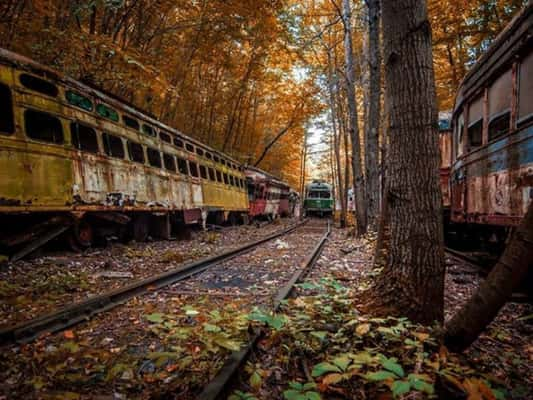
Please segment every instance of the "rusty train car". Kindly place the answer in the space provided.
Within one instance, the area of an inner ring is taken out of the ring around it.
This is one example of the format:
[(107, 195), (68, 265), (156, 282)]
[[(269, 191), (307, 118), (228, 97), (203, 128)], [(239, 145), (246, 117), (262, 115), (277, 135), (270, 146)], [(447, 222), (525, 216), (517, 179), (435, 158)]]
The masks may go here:
[(289, 186), (277, 178), (266, 172), (257, 168), (249, 166), (245, 168), (246, 179), (248, 191), (248, 198), (250, 210), (249, 214), (252, 219), (259, 218), (275, 219), (279, 216), (283, 217), (288, 216), (294, 211), (290, 204), (291, 190)]
[(503, 242), (509, 229), (519, 224), (533, 198), (533, 5), (529, 4), (509, 24), (465, 77), (458, 91), (452, 117), (452, 138), (450, 174), (450, 219), (454, 231), (468, 237), (482, 237), (490, 242)]
[(69, 239), (77, 246), (89, 246), (98, 234), (131, 232), (137, 240), (143, 240), (150, 234), (159, 237), (168, 237), (180, 226), (213, 219), (217, 221), (244, 219), (248, 214), (248, 200), (244, 169), (237, 161), (191, 138), (118, 99), (58, 73), (25, 57), (0, 48), (0, 247), (10, 248), (35, 239), (45, 231), (69, 232)]

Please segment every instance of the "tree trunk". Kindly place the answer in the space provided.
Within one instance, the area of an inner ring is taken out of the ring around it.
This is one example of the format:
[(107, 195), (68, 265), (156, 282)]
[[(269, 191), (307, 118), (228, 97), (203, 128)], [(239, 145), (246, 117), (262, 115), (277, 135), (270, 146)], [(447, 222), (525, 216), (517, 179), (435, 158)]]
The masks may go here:
[(356, 225), (358, 235), (362, 235), (366, 233), (367, 227), (366, 193), (365, 182), (361, 165), (361, 153), (358, 123), (357, 108), (355, 92), (355, 75), (353, 58), (352, 41), (351, 10), (350, 0), (343, 0), (344, 47), (345, 52), (346, 74), (346, 86), (348, 102), (349, 120), (350, 120), (349, 129), (352, 147), (352, 154), (351, 161), (352, 163)]
[(369, 102), (368, 119), (365, 131), (365, 155), (366, 177), (366, 189), (368, 205), (368, 211), (369, 225), (375, 228), (379, 213), (379, 168), (378, 164), (380, 112), (381, 102), (381, 70), (380, 37), (379, 31), (380, 23), (380, 0), (368, 0), (369, 56), (368, 62), (369, 68)]
[(461, 351), (467, 348), (492, 321), (511, 296), (514, 290), (518, 288), (527, 277), (529, 269), (533, 267), (533, 202), (531, 202), (526, 215), (512, 237), (502, 256), (487, 278), (463, 307), (447, 324), (445, 334), (445, 343), (452, 351)]
[(436, 103), (432, 51), (431, 29), (427, 16), (426, 0), (383, 0), (383, 29), (387, 103), (389, 107), (390, 150), (388, 157), (387, 193), (391, 240), (386, 265), (375, 286), (371, 305), (378, 314), (406, 316), (415, 322), (431, 324), (435, 321), (443, 322), (444, 274), (443, 235), (441, 213), (441, 197), (439, 180), (438, 117)]
[[(333, 81), (333, 74), (331, 50), (329, 48), (327, 52), (328, 60), (328, 85), (329, 93), (330, 113), (333, 131), (333, 142), (336, 168), (337, 192), (341, 206), (340, 221), (340, 227), (343, 228), (346, 226), (346, 212), (341, 197), (343, 192), (342, 175), (340, 160), (340, 148), (339, 137), (337, 125), (337, 107), (335, 99), (335, 84)], [(336, 199), (334, 196), (334, 202), (333, 209), (336, 210)]]

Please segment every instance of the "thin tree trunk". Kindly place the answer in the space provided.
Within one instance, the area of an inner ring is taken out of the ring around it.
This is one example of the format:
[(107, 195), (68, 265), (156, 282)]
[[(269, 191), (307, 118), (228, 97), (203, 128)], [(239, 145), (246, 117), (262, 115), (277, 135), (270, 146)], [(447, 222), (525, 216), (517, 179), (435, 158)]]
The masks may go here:
[(380, 117), (381, 105), (381, 70), (380, 37), (379, 31), (380, 25), (380, 0), (368, 0), (369, 42), (369, 55), (368, 59), (369, 71), (369, 100), (368, 119), (365, 131), (365, 155), (366, 177), (366, 189), (368, 205), (369, 226), (375, 227), (379, 213), (379, 170), (378, 162)]
[(351, 12), (351, 7), (350, 0), (343, 0), (343, 14), (346, 73), (346, 82), (350, 125), (349, 129), (352, 147), (352, 158), (351, 156), (353, 174), (354, 198), (357, 234), (362, 235), (367, 232), (367, 217), (365, 181), (361, 165), (361, 150), (359, 134), (357, 110), (355, 91), (355, 74), (353, 58), (352, 41)]
[(531, 202), (527, 212), (519, 227), (513, 234), (509, 243), (500, 259), (487, 278), (459, 312), (447, 324), (445, 334), (445, 343), (451, 350), (462, 351), (472, 344), (483, 330), (490, 324), (511, 296), (514, 290), (518, 288), (526, 278), (529, 270), (533, 267), (533, 202)]
[(444, 265), (441, 199), (439, 176), (438, 123), (432, 54), (431, 28), (428, 20), (426, 0), (383, 0), (383, 30), (386, 79), (386, 90), (388, 107), (390, 140), (388, 159), (387, 194), (391, 237), (387, 264), (372, 290), (374, 294), (371, 305), (376, 313), (397, 316), (406, 316), (417, 323), (443, 322), (444, 278)]

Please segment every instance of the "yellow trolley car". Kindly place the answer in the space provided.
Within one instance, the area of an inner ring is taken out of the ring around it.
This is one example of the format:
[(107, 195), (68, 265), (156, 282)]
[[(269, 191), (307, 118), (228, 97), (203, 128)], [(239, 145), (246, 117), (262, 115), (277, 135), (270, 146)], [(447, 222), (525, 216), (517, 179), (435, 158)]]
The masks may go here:
[(22, 56), (0, 49), (0, 247), (15, 247), (36, 240), (46, 232), (53, 236), (68, 230), (72, 242), (79, 246), (88, 246), (96, 236), (129, 232), (138, 240), (144, 240), (150, 232), (156, 236), (167, 237), (180, 225), (196, 223), (212, 218), (216, 221), (243, 218), (247, 215), (248, 205), (243, 168), (238, 162), (162, 123), (120, 100), (65, 76)]

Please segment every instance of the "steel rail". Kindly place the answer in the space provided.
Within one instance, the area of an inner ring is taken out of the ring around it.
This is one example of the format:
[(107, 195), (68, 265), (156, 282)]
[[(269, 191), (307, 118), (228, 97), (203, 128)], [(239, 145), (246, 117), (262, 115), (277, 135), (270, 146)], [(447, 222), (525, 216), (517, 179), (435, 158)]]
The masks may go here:
[(28, 343), (47, 333), (55, 333), (87, 320), (98, 314), (109, 310), (127, 301), (132, 298), (188, 278), (214, 266), (248, 252), (262, 244), (292, 232), (306, 224), (306, 219), (286, 229), (240, 247), (211, 257), (205, 258), (175, 269), (137, 281), (123, 287), (95, 296), (21, 323), (15, 324), (6, 328), (0, 329), (0, 345), (17, 342), (22, 343)]
[[(226, 360), (224, 364), (215, 377), (205, 386), (203, 390), (196, 399), (199, 400), (215, 400), (221, 398), (238, 369), (244, 363), (251, 351), (256, 345), (262, 335), (261, 329), (251, 333), (248, 343), (244, 347), (237, 351), (232, 352)], [(278, 310), (283, 300), (287, 298), (292, 292), (295, 284), (303, 278), (310, 270), (314, 265), (318, 259), (329, 235), (331, 230), (329, 221), (328, 220), (326, 232), (321, 237), (317, 244), (310, 255), (306, 260), (304, 267), (296, 271), (291, 278), (278, 292), (274, 301), (274, 311)]]

